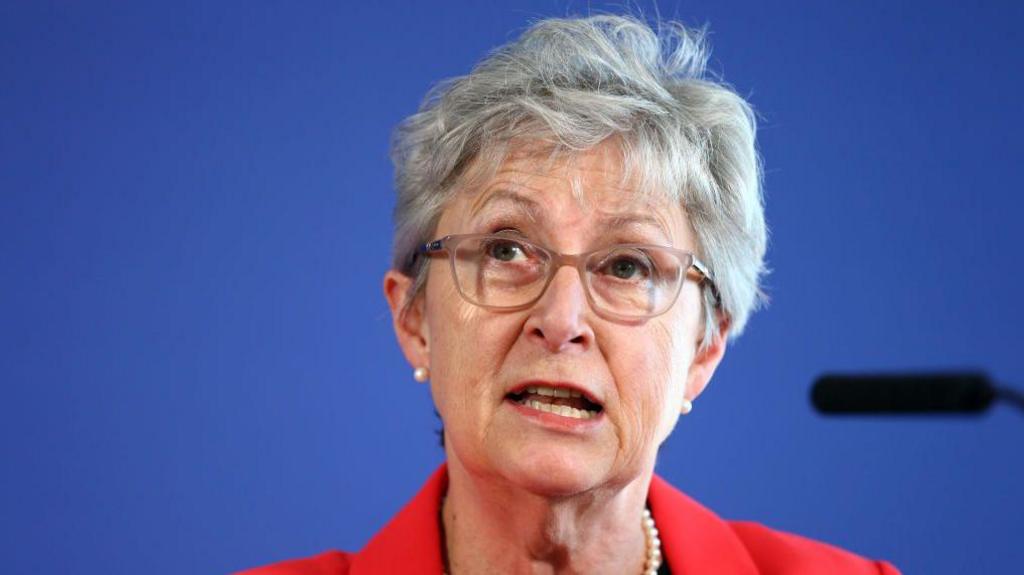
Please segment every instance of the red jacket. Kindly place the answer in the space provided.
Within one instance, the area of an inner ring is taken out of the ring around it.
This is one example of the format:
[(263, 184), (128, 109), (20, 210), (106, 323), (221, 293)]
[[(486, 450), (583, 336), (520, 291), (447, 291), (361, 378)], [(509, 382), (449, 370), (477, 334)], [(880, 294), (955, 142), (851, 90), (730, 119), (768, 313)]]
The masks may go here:
[[(726, 522), (658, 477), (654, 476), (649, 490), (648, 503), (659, 530), (664, 556), (672, 573), (686, 575), (900, 575), (890, 563), (869, 560), (832, 546), (787, 533), (772, 530), (753, 522)], [(441, 500), (447, 488), (447, 467), (442, 465), (409, 504), (403, 509), (358, 553), (330, 551), (309, 558), (293, 560), (242, 572), (236, 575), (366, 575), (375, 574), (440, 575), (443, 571), (439, 522)]]

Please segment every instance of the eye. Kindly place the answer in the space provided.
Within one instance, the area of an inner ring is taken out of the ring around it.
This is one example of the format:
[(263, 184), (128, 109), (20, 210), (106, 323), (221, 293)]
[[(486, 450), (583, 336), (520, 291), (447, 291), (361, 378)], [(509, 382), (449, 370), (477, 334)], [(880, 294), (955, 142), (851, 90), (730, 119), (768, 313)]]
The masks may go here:
[(603, 261), (597, 271), (602, 274), (620, 280), (633, 280), (644, 279), (652, 277), (653, 265), (649, 258), (644, 255), (641, 251), (635, 254), (623, 254), (625, 253), (614, 254)]
[(638, 263), (632, 260), (624, 258), (621, 258), (611, 263), (609, 267), (611, 274), (620, 279), (628, 279), (634, 276), (638, 270)]
[(525, 250), (522, 244), (511, 240), (497, 239), (492, 239), (484, 246), (486, 255), (494, 259), (503, 262), (511, 262), (525, 257)]

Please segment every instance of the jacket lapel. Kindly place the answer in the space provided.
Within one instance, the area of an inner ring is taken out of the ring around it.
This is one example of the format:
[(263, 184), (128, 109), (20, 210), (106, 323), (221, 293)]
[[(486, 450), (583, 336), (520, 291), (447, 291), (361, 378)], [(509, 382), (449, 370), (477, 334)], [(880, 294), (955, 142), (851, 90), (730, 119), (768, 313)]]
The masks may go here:
[(725, 521), (669, 484), (655, 474), (649, 490), (648, 503), (661, 537), (663, 553), (674, 575), (697, 575), (711, 573), (718, 575), (756, 575), (758, 570), (742, 542)]
[(400, 573), (410, 575), (439, 575), (444, 572), (441, 551), (442, 545), (440, 529), (440, 505), (447, 488), (448, 480), (446, 467), (443, 463), (432, 475), (416, 496), (380, 531), (370, 541), (363, 549), (353, 557), (349, 574), (354, 575), (378, 575), (384, 573)]

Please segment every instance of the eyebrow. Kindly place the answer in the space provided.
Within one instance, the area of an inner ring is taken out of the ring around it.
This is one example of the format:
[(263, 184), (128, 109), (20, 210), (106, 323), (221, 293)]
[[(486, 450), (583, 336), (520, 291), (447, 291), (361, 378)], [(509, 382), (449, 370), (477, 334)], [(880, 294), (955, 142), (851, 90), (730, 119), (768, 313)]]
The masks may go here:
[[(503, 201), (512, 203), (518, 208), (526, 212), (530, 220), (545, 222), (547, 219), (544, 211), (539, 203), (513, 190), (503, 188), (497, 190), (490, 194), (481, 202), (471, 210), (470, 215), (474, 219), (491, 203)], [(636, 213), (623, 213), (610, 215), (601, 218), (601, 224), (605, 227), (613, 229), (626, 227), (647, 226), (653, 227), (662, 233), (666, 241), (670, 241), (671, 236), (660, 220), (648, 214)]]
[(659, 220), (649, 215), (643, 214), (621, 214), (609, 216), (602, 219), (602, 223), (611, 228), (634, 226), (651, 226), (656, 228), (664, 234), (668, 240), (668, 233)]
[(503, 188), (497, 190), (490, 194), (481, 202), (471, 209), (470, 216), (475, 218), (490, 204), (497, 201), (504, 201), (512, 203), (524, 211), (534, 220), (545, 220), (543, 211), (538, 203), (510, 189)]

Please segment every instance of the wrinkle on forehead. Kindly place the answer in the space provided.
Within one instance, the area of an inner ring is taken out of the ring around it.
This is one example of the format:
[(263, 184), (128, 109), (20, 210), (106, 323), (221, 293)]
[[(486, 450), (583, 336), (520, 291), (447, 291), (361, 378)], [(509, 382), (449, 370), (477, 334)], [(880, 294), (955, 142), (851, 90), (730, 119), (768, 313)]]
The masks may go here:
[[(575, 173), (589, 187), (583, 197), (592, 201), (583, 201), (573, 192), (571, 201), (565, 193), (567, 186), (561, 171), (554, 174), (525, 173), (512, 165), (503, 170), (479, 193), (471, 197), (465, 197), (461, 212), (464, 225), (474, 226), (473, 222), (498, 218), (508, 215), (514, 218), (525, 218), (530, 224), (549, 229), (571, 229), (583, 224), (600, 238), (611, 231), (627, 236), (634, 236), (643, 243), (667, 244), (680, 249), (693, 249), (693, 233), (683, 206), (666, 199), (637, 194), (633, 190), (615, 185), (613, 178), (610, 184), (605, 174), (590, 175), (586, 167)], [(598, 227), (588, 226), (587, 221), (593, 221)]]
[[(673, 242), (674, 236), (670, 220), (673, 212), (648, 201), (633, 202), (629, 205), (642, 205), (642, 209), (619, 210), (606, 208), (602, 205), (588, 209), (580, 207), (578, 215), (565, 217), (558, 214), (559, 208), (551, 206), (551, 202), (547, 202), (543, 205), (530, 197), (532, 189), (497, 182), (494, 186), (494, 190), (484, 193), (467, 215), (468, 220), (472, 221), (486, 213), (491, 217), (509, 212), (518, 217), (524, 215), (530, 223), (557, 227), (572, 226), (580, 220), (589, 219), (594, 216), (600, 225), (599, 232), (603, 234), (605, 230), (632, 230), (643, 236), (644, 229), (655, 230), (667, 241)], [(676, 214), (681, 216), (679, 224), (686, 225), (685, 218), (681, 208)], [(561, 222), (554, 225), (550, 222)]]
[(650, 209), (656, 204), (663, 204), (667, 200), (675, 200), (676, 196), (660, 186), (651, 186), (651, 178), (644, 178), (627, 163), (621, 138), (613, 137), (588, 150), (570, 150), (542, 141), (514, 141), (492, 146), (489, 150), (482, 151), (467, 169), (456, 188), (456, 195), (473, 197), (470, 209), (475, 210), (478, 203), (484, 200), (495, 181), (501, 180), (510, 185), (529, 186), (529, 180), (540, 177), (568, 181), (573, 197), (581, 209), (591, 209), (593, 190), (586, 189), (581, 180), (584, 173), (600, 174), (593, 179), (601, 182), (604, 194), (600, 204), (606, 205), (613, 201), (623, 211)]
[[(581, 151), (560, 149), (548, 142), (529, 141), (495, 144), (488, 150), (483, 150), (467, 168), (453, 187), (448, 206), (442, 213), (435, 230), (444, 233), (465, 233), (493, 195), (507, 195), (512, 191), (535, 202), (538, 208), (531, 212), (500, 200), (502, 211), (515, 218), (522, 218), (532, 225), (542, 224), (541, 219), (555, 221), (560, 230), (570, 223), (556, 218), (551, 209), (576, 209), (579, 217), (599, 216), (604, 231), (615, 230), (627, 235), (646, 236), (645, 229), (658, 230), (670, 246), (699, 253), (700, 247), (686, 207), (675, 194), (656, 185), (639, 189), (653, 178), (644, 178), (639, 169), (629, 170), (625, 163), (629, 159), (619, 139), (612, 138), (589, 150)], [(649, 226), (624, 216), (641, 216), (658, 222)], [(664, 243), (661, 239), (642, 243)], [(500, 213), (480, 217), (501, 217)], [(594, 227), (594, 234), (605, 233)], [(570, 195), (573, 201), (565, 202)]]

